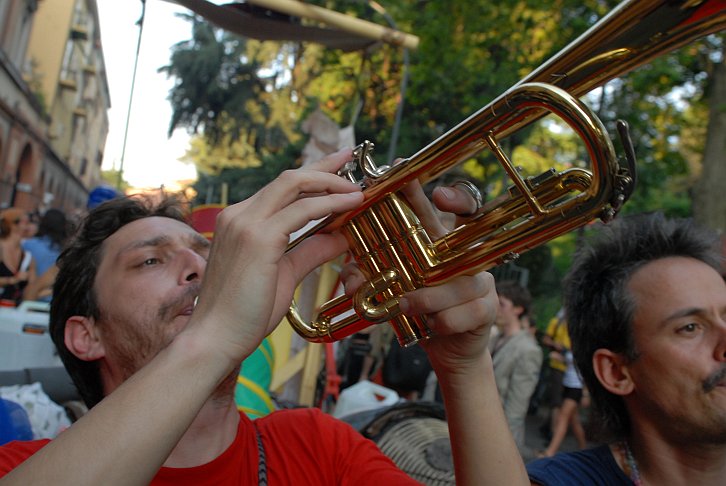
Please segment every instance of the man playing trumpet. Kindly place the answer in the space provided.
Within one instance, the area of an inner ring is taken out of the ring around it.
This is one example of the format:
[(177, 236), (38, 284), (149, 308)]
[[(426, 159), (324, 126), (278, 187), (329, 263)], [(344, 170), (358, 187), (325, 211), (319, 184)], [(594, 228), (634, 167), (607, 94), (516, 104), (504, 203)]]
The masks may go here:
[[(60, 259), (51, 314), (51, 331), (66, 364), (91, 411), (53, 441), (14, 443), (0, 449), (0, 468), (8, 484), (218, 484), (278, 484), (403, 483), (411, 481), (373, 446), (348, 426), (314, 410), (279, 411), (252, 423), (236, 409), (232, 392), (239, 365), (277, 325), (289, 307), (295, 287), (308, 272), (346, 250), (346, 240), (339, 234), (318, 234), (286, 252), (290, 234), (314, 219), (355, 209), (364, 199), (358, 186), (334, 174), (351, 155), (347, 149), (304, 169), (287, 171), (248, 200), (226, 208), (218, 218), (213, 246), (181, 220), (180, 211), (168, 202), (154, 208), (137, 199), (116, 199), (91, 212), (79, 233)], [(438, 375), (447, 410), (457, 481), (462, 484), (481, 484), (484, 477), (497, 484), (527, 481), (524, 469), (503, 417), (487, 348), (489, 331), (496, 312), (497, 300), (492, 277), (487, 272), (458, 277), (444, 285), (412, 291), (401, 298), (401, 310), (408, 315), (427, 315), (436, 336), (423, 344)], [(464, 192), (448, 189), (435, 196), (443, 210), (467, 213), (475, 202)], [(355, 271), (347, 275), (346, 287), (351, 292), (362, 279)], [(433, 211), (422, 219), (433, 225)]]

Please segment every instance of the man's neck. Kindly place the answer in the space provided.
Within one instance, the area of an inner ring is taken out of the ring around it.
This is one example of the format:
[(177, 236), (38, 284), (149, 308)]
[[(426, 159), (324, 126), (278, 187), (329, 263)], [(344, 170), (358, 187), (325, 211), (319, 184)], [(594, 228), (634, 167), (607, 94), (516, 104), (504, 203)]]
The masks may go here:
[(702, 444), (674, 444), (660, 437), (651, 435), (639, 435), (627, 441), (632, 453), (632, 465), (627, 465), (627, 460), (617, 444), (611, 447), (613, 454), (623, 470), (628, 471), (634, 467), (644, 485), (663, 484), (688, 486), (696, 484), (707, 486), (718, 486), (722, 485), (726, 476), (726, 445)]
[[(233, 443), (237, 433), (240, 418), (234, 399), (234, 393), (240, 368), (236, 366), (218, 386), (199, 411), (196, 417), (168, 457), (163, 466), (176, 468), (193, 467), (205, 464), (218, 457)], [(100, 360), (101, 374), (106, 395), (112, 392), (126, 379), (122, 370), (110, 367), (106, 360)]]
[(163, 466), (177, 468), (198, 466), (209, 462), (220, 456), (234, 442), (238, 429), (240, 417), (234, 401), (233, 395), (212, 397), (206, 402), (186, 432), (166, 460)]

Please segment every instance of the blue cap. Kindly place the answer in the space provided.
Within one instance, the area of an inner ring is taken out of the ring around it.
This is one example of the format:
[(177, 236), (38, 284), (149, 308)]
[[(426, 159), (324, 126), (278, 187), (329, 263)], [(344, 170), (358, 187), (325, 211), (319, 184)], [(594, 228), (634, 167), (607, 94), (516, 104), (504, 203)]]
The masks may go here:
[(87, 202), (87, 207), (89, 210), (94, 208), (104, 202), (115, 198), (121, 196), (121, 193), (109, 186), (98, 186), (92, 190), (89, 194)]

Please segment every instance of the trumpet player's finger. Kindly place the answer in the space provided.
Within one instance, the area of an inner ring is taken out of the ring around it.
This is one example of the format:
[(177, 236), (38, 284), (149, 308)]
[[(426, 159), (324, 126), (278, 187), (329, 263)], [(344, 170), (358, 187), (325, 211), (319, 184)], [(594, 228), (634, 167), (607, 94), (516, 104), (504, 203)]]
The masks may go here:
[(270, 225), (271, 229), (276, 229), (287, 234), (303, 227), (311, 221), (325, 217), (331, 214), (339, 214), (354, 209), (363, 202), (363, 193), (359, 190), (353, 192), (330, 194), (314, 197), (298, 199), (277, 211), (265, 224)]
[(351, 295), (367, 280), (356, 263), (348, 263), (341, 268), (340, 277), (342, 283), (343, 283), (346, 295)]
[(342, 253), (347, 249), (347, 243), (344, 237), (338, 233), (331, 234), (317, 234), (307, 238), (291, 251), (286, 254), (287, 259), (288, 259), (293, 277), (297, 282), (301, 281), (304, 277), (316, 268), (323, 262), (330, 261)]
[(334, 173), (353, 157), (351, 148), (345, 148), (326, 156), (299, 169), (289, 170), (284, 171), (274, 180), (255, 195), (264, 203), (271, 200), (279, 202), (279, 207), (286, 206), (303, 195), (308, 196), (333, 192), (352, 192), (361, 189), (356, 185)]
[[(447, 229), (423, 190), (422, 186), (418, 180), (413, 180), (404, 186), (401, 190), (425, 229), (432, 237), (440, 237), (447, 233)], [(407, 160), (402, 158), (396, 158), (393, 164), (394, 166)]]
[(446, 336), (468, 332), (475, 332), (484, 329), (493, 319), (491, 312), (491, 307), (484, 298), (477, 298), (462, 304), (434, 313), (428, 314), (429, 324), (436, 335), (442, 336)]
[(336, 173), (344, 164), (352, 159), (352, 148), (347, 147), (325, 156), (319, 160), (305, 165), (304, 169), (309, 169), (324, 172), (329, 172)]
[(457, 225), (460, 219), (472, 216), (480, 209), (482, 204), (481, 195), (476, 187), (469, 183), (465, 185), (461, 183), (457, 183), (452, 186), (446, 187), (442, 186), (435, 188), (432, 194), (432, 200), (434, 204), (439, 210), (457, 215)]
[[(316, 200), (325, 195), (332, 194), (344, 194), (360, 192), (361, 187), (334, 174), (305, 169), (284, 171), (273, 181), (262, 189), (253, 197), (258, 203), (264, 217), (270, 217), (284, 208), (301, 199)], [(318, 194), (314, 197), (307, 197), (313, 194)]]
[(431, 236), (436, 237), (443, 236), (447, 231), (431, 202), (425, 194), (418, 180), (414, 180), (409, 183), (400, 190), (404, 195), (423, 226)]
[(408, 315), (415, 315), (434, 314), (488, 296), (493, 286), (491, 275), (486, 272), (481, 272), (474, 275), (461, 275), (444, 284), (430, 287), (423, 287), (407, 293), (403, 296), (402, 311)]
[(455, 278), (445, 284), (433, 287), (424, 287), (408, 293), (401, 300), (402, 311), (407, 315), (427, 315), (434, 331), (440, 335), (448, 335), (471, 331), (485, 327), (493, 322), (498, 308), (498, 302), (494, 290), (493, 277), (488, 272), (481, 272), (474, 275), (463, 275)]

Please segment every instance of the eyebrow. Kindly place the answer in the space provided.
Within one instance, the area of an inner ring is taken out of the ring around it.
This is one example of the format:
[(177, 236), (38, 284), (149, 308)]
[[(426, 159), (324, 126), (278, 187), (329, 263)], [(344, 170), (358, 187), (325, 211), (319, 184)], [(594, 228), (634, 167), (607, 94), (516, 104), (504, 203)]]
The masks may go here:
[[(124, 247), (119, 250), (118, 255), (121, 256), (126, 253), (138, 249), (152, 247), (160, 247), (171, 243), (172, 238), (167, 235), (161, 235), (148, 239), (135, 241)], [(209, 248), (211, 244), (208, 240), (198, 233), (193, 233), (184, 238), (191, 243), (191, 246), (194, 251), (205, 250)]]
[(700, 308), (696, 307), (690, 307), (688, 308), (680, 309), (676, 311), (667, 317), (663, 322), (667, 322), (684, 317), (706, 313), (705, 309)]
[[(697, 307), (690, 307), (677, 310), (667, 317), (662, 321), (662, 325), (666, 325), (671, 321), (685, 317), (694, 316), (701, 316), (706, 315), (710, 313), (710, 309)], [(722, 313), (726, 313), (726, 307), (718, 309), (718, 312)]]

